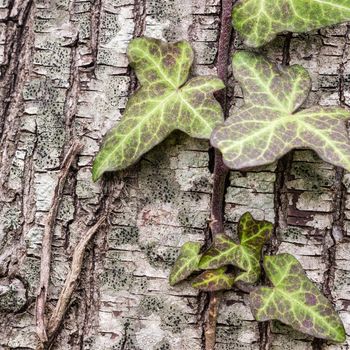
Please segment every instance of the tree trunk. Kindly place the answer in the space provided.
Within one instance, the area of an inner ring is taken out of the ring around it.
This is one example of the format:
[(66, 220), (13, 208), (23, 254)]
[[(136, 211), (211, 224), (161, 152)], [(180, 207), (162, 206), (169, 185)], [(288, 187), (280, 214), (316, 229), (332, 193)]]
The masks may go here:
[[(54, 213), (52, 208), (60, 205), (53, 227), (51, 275), (45, 312), (48, 321), (55, 307), (72, 263), (72, 254), (82, 236), (104, 215), (109, 216), (88, 246), (78, 285), (71, 299), (64, 321), (53, 339), (52, 349), (199, 350), (204, 348), (204, 323), (209, 297), (192, 289), (189, 283), (170, 288), (167, 278), (180, 246), (187, 240), (205, 241), (208, 236), (211, 190), (212, 152), (207, 141), (193, 140), (178, 131), (148, 154), (135, 166), (122, 173), (109, 175), (95, 185), (91, 179), (91, 164), (106, 131), (120, 119), (128, 98), (137, 86), (135, 75), (128, 67), (125, 48), (134, 36), (146, 35), (171, 41), (188, 39), (197, 53), (193, 74), (216, 74), (216, 60), (221, 8), (220, 0), (129, 0), (0, 0), (0, 73), (1, 102), (0, 137), (0, 349), (37, 349), (39, 344), (36, 333), (35, 302), (39, 285), (43, 235), (46, 229), (48, 215)], [(234, 235), (235, 224), (242, 213), (249, 211), (258, 219), (264, 218), (276, 222), (275, 237), (268, 248), (269, 252), (288, 252), (296, 255), (308, 273), (337, 308), (350, 335), (350, 200), (350, 175), (321, 161), (310, 151), (294, 151), (275, 164), (248, 172), (231, 172), (226, 197), (226, 224), (228, 233)], [(262, 51), (279, 62), (304, 65), (312, 74), (313, 86), (307, 105), (346, 105), (349, 98), (349, 37), (350, 27), (341, 25), (333, 28), (298, 36), (282, 35)], [(232, 291), (224, 294), (219, 313), (216, 349), (252, 349), (335, 350), (349, 349), (349, 344), (333, 345), (311, 339), (276, 323), (258, 323), (254, 321), (243, 293)], [(62, 163), (73, 140), (79, 140), (84, 147), (69, 170), (62, 195), (57, 192), (57, 184), (62, 173)], [(240, 88), (230, 79), (229, 95), (233, 110), (242, 103)], [(236, 35), (231, 43), (232, 51), (244, 48)]]

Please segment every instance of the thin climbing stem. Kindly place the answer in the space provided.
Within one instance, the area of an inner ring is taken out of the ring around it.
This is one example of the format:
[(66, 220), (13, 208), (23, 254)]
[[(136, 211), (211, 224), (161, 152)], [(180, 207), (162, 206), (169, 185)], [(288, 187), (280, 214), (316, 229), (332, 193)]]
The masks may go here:
[(66, 278), (64, 286), (60, 294), (57, 304), (54, 309), (48, 323), (47, 329), (48, 345), (51, 347), (53, 341), (55, 336), (59, 329), (62, 323), (71, 301), (72, 296), (76, 288), (82, 270), (84, 257), (87, 246), (106, 219), (106, 215), (103, 215), (96, 223), (96, 224), (89, 229), (86, 234), (82, 236), (74, 251), (70, 270)]
[(63, 190), (71, 167), (78, 154), (83, 148), (83, 146), (79, 140), (75, 140), (69, 149), (62, 163), (59, 174), (52, 201), (45, 223), (44, 232), (42, 242), (42, 249), (39, 286), (36, 299), (36, 312), (35, 310), (36, 317), (37, 335), (42, 343), (46, 343), (48, 339), (46, 330), (45, 313), (50, 276), (52, 241), (54, 226), (60, 203), (61, 203)]
[[(225, 200), (226, 182), (229, 172), (229, 170), (223, 161), (221, 153), (215, 149), (215, 160), (213, 178), (213, 188), (211, 206), (211, 218), (210, 229), (212, 238), (216, 235), (224, 232), (224, 214)], [(228, 81), (228, 69), (230, 57), (230, 45), (232, 33), (231, 18), (232, 9), (234, 0), (222, 0), (221, 5), (221, 26), (218, 49), (217, 66), (218, 77), (223, 80), (226, 86)], [(205, 330), (205, 350), (214, 350), (216, 339), (216, 327), (218, 311), (221, 297), (221, 293), (210, 293), (210, 298), (208, 308), (208, 312)], [(227, 90), (225, 89), (217, 96), (220, 102), (224, 111), (225, 119), (228, 115)]]

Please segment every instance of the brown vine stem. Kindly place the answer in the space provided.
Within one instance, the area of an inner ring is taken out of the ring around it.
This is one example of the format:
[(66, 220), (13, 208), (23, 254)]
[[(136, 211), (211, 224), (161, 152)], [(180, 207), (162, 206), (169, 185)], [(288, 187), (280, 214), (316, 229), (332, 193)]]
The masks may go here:
[(41, 342), (44, 343), (48, 340), (46, 331), (45, 318), (45, 312), (48, 290), (50, 275), (52, 243), (52, 239), (55, 222), (61, 200), (64, 187), (70, 168), (77, 155), (83, 148), (82, 144), (77, 140), (75, 140), (69, 149), (61, 165), (56, 186), (54, 190), (54, 194), (47, 217), (45, 222), (42, 243), (42, 251), (40, 271), (40, 279), (36, 302), (36, 320), (37, 334)]
[[(224, 233), (224, 202), (226, 181), (229, 171), (223, 161), (221, 153), (215, 149), (215, 160), (213, 178), (213, 189), (211, 205), (211, 220), (210, 227), (212, 237), (220, 233)], [(226, 86), (228, 81), (228, 70), (230, 51), (230, 45), (232, 32), (231, 17), (232, 9), (234, 0), (222, 0), (221, 5), (221, 27), (218, 47), (217, 66), (218, 77), (223, 80)], [(205, 330), (205, 350), (214, 350), (216, 339), (216, 326), (221, 294), (213, 292), (210, 296), (207, 319)], [(219, 93), (218, 98), (224, 111), (225, 119), (228, 115), (227, 96), (226, 89)]]
[(48, 345), (51, 346), (52, 345), (52, 341), (62, 323), (62, 322), (70, 304), (71, 298), (76, 287), (82, 269), (85, 251), (89, 243), (95, 234), (106, 219), (106, 215), (103, 215), (97, 222), (95, 225), (90, 228), (87, 232), (80, 240), (74, 251), (72, 261), (70, 272), (68, 274), (63, 288), (61, 292), (56, 306), (48, 323), (47, 331), (48, 341)]

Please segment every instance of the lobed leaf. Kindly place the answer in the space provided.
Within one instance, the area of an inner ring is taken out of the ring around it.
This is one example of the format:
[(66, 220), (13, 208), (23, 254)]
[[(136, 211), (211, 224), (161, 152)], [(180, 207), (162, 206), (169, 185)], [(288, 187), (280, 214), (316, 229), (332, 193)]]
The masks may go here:
[(327, 298), (322, 295), (318, 289), (307, 277), (301, 265), (296, 258), (289, 254), (281, 254), (276, 256), (266, 256), (264, 260), (264, 268), (268, 278), (272, 283), (274, 287), (259, 287), (250, 294), (250, 304), (254, 317), (259, 321), (278, 320), (302, 332), (319, 338), (331, 340), (337, 342), (344, 342), (346, 338), (343, 324)]
[(299, 111), (300, 107), (307, 97), (311, 86), (311, 80), (306, 70), (297, 64), (289, 67), (274, 65), (261, 55), (243, 51), (235, 54), (233, 58), (233, 69), (235, 77), (242, 87), (245, 100), (245, 105), (236, 113), (228, 118), (226, 122), (215, 129), (211, 138), (212, 145), (220, 150), (223, 154), (224, 161), (228, 167), (235, 169), (248, 168), (271, 163), (279, 158), (294, 148), (310, 148), (317, 152), (322, 159), (337, 166), (350, 170), (350, 145), (345, 121), (350, 118), (350, 113), (342, 107), (323, 107), (317, 106)]
[(350, 0), (244, 0), (240, 0), (233, 9), (233, 25), (243, 38), (246, 44), (253, 47), (258, 47), (263, 45), (274, 39), (277, 34), (285, 31), (302, 33), (343, 22), (350, 21)]
[(179, 255), (171, 271), (169, 279), (171, 287), (176, 284), (190, 276), (194, 272), (199, 270), (198, 265), (202, 255), (199, 253), (201, 248), (201, 244), (197, 242), (187, 242), (181, 247)]
[(129, 64), (134, 68), (141, 85), (140, 89), (129, 99), (123, 117), (117, 124), (106, 136), (103, 144), (93, 164), (93, 177), (94, 181), (98, 180), (104, 172), (124, 169), (136, 162), (141, 156), (165, 139), (171, 132), (177, 129), (182, 131), (193, 137), (209, 139), (213, 128), (223, 121), (223, 113), (220, 105), (214, 97), (213, 92), (224, 88), (223, 81), (213, 76), (196, 77), (187, 81), (193, 60), (193, 51), (188, 42), (184, 41), (173, 44), (168, 44), (159, 40), (144, 37), (132, 40), (128, 49)]
[(253, 217), (249, 212), (242, 215), (238, 223), (238, 227), (237, 229), (238, 235), (241, 245), (247, 247), (260, 253), (265, 243), (270, 239), (272, 232), (273, 228), (273, 224), (267, 221), (263, 220), (262, 221), (256, 220)]
[(212, 246), (209, 250), (204, 253), (199, 263), (200, 269), (215, 269), (227, 265), (232, 265), (237, 267), (244, 271), (237, 276), (235, 280), (250, 283), (255, 283), (258, 279), (260, 275), (260, 257), (262, 248), (265, 243), (270, 237), (272, 232), (273, 226), (270, 222), (264, 221), (258, 221), (254, 219), (250, 213), (245, 213), (240, 219), (238, 225), (238, 235), (240, 240), (240, 244), (235, 243), (233, 240), (224, 234), (216, 235)]
[(208, 270), (204, 272), (195, 278), (192, 284), (193, 288), (199, 289), (203, 291), (212, 292), (222, 290), (227, 290), (231, 289), (235, 281), (233, 274), (226, 273), (228, 267), (222, 267), (215, 270)]

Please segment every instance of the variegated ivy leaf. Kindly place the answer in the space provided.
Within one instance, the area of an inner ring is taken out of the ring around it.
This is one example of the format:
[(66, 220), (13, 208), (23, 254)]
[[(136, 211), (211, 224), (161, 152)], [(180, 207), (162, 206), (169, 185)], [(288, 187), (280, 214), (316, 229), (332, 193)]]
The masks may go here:
[(270, 222), (264, 221), (258, 221), (254, 219), (250, 213), (245, 213), (240, 219), (238, 225), (238, 235), (240, 240), (240, 244), (235, 243), (233, 240), (224, 234), (216, 235), (212, 247), (204, 253), (198, 266), (202, 269), (215, 269), (227, 265), (233, 265), (244, 271), (236, 277), (235, 281), (241, 281), (247, 283), (255, 283), (258, 279), (260, 275), (260, 259), (262, 247), (270, 237), (274, 226)]
[(288, 254), (282, 254), (275, 256), (266, 256), (264, 260), (264, 268), (268, 278), (272, 283), (274, 287), (259, 287), (250, 294), (250, 301), (252, 312), (257, 321), (278, 320), (291, 326), (295, 329), (318, 338), (328, 339), (337, 342), (345, 342), (345, 331), (342, 322), (327, 298), (322, 295), (318, 289), (307, 277), (301, 265), (296, 258)]
[(190, 276), (194, 272), (199, 270), (198, 266), (200, 259), (202, 255), (199, 253), (201, 248), (201, 244), (197, 242), (187, 242), (181, 247), (179, 255), (171, 271), (169, 279), (170, 285), (172, 286), (176, 284)]
[(213, 92), (224, 88), (223, 81), (213, 76), (202, 76), (193, 78), (187, 81), (193, 60), (193, 51), (188, 42), (184, 41), (173, 44), (168, 44), (159, 40), (148, 38), (138, 38), (131, 41), (128, 50), (128, 55), (131, 65), (135, 70), (140, 83), (141, 87), (129, 100), (122, 118), (106, 137), (93, 165), (93, 180), (99, 179), (104, 172), (123, 169), (136, 162), (141, 156), (163, 140), (175, 129), (181, 130), (191, 136), (198, 138), (209, 138), (213, 128), (223, 121), (223, 113), (220, 105), (213, 96)]
[(242, 169), (271, 163), (294, 148), (310, 148), (317, 152), (322, 159), (333, 164), (350, 170), (350, 144), (345, 121), (350, 118), (350, 113), (341, 107), (323, 107), (317, 106), (300, 111), (300, 107), (308, 96), (311, 84), (310, 78), (306, 70), (297, 64), (289, 67), (274, 65), (262, 56), (249, 52), (237, 52), (233, 58), (233, 67), (234, 75), (242, 87), (245, 100), (245, 105), (228, 119), (225, 123), (214, 130), (211, 140), (213, 146), (220, 149), (223, 154), (224, 161), (228, 167), (235, 169)]
[(198, 276), (193, 280), (192, 286), (197, 289), (204, 291), (211, 292), (222, 290), (226, 290), (231, 289), (235, 281), (234, 274), (226, 273), (227, 267), (222, 267), (215, 270), (208, 270), (204, 272)]
[(306, 32), (339, 23), (350, 21), (350, 4), (349, 0), (252, 0), (240, 0), (233, 10), (233, 25), (243, 38), (246, 44), (253, 47), (258, 47), (263, 45), (274, 39), (276, 34), (287, 31), (292, 32)]

